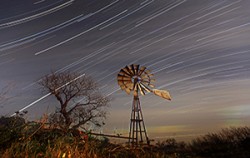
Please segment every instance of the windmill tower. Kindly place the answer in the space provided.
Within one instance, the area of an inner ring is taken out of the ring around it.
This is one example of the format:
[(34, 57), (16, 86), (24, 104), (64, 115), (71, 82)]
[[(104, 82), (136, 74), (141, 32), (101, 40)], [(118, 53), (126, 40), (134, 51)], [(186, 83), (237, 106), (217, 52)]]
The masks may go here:
[(117, 76), (118, 84), (121, 88), (123, 90), (129, 95), (132, 90), (133, 94), (133, 99), (131, 117), (130, 121), (129, 138), (129, 144), (133, 146), (137, 146), (144, 143), (146, 141), (147, 144), (149, 144), (149, 140), (145, 126), (140, 102), (139, 98), (139, 94), (144, 95), (148, 92), (152, 92), (156, 95), (168, 100), (171, 100), (171, 97), (168, 91), (154, 89), (150, 89), (154, 87), (155, 86), (151, 83), (155, 81), (155, 80), (151, 78), (154, 75), (150, 73), (150, 70), (146, 69), (146, 67), (133, 64), (132, 64), (121, 69)]

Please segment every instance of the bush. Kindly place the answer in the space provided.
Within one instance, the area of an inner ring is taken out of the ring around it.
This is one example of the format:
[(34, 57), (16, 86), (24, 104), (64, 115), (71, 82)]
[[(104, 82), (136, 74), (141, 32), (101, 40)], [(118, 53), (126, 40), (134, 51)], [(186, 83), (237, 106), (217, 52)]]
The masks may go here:
[(17, 140), (22, 137), (22, 133), (21, 132), (25, 125), (25, 120), (23, 118), (16, 116), (18, 117), (6, 117), (2, 116), (0, 119), (0, 147), (1, 149), (5, 149), (9, 147), (10, 147), (11, 143)]
[(224, 129), (217, 133), (210, 133), (201, 137), (194, 139), (191, 143), (187, 144), (183, 142), (178, 142), (174, 139), (168, 139), (150, 146), (143, 146), (135, 148), (132, 148), (124, 144), (122, 145), (110, 143), (108, 138), (101, 139), (101, 140), (82, 132), (76, 130), (65, 133), (66, 132), (56, 128), (51, 128), (45, 124), (45, 121), (35, 122), (28, 122), (26, 123), (24, 119), (20, 117), (1, 117), (0, 120), (0, 157), (6, 158), (17, 157), (50, 157), (71, 158), (76, 157), (93, 158), (153, 158), (207, 158), (205, 157), (214, 158), (226, 157), (228, 158), (235, 157), (246, 158), (250, 157), (250, 128), (246, 127), (236, 128), (230, 128)]
[(199, 138), (194, 139), (190, 145), (190, 147), (192, 151), (196, 156), (207, 157), (211, 158), (214, 157), (214, 158), (225, 157), (229, 158), (232, 157), (250, 157), (250, 128), (248, 127), (235, 128), (231, 128), (223, 129), (221, 132), (217, 133), (211, 133)]

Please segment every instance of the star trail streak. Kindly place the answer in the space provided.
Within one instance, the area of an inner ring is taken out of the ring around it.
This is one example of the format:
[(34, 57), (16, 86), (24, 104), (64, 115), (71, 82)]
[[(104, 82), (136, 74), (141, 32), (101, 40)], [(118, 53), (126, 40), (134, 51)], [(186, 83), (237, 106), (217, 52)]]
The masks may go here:
[[(156, 87), (162, 89), (167, 88), (171, 93), (173, 98), (172, 102), (159, 101), (149, 93), (141, 100), (145, 115), (145, 121), (148, 126), (150, 137), (158, 138), (172, 136), (182, 137), (181, 130), (186, 130), (186, 135), (194, 135), (212, 131), (224, 127), (232, 126), (249, 125), (250, 111), (250, 48), (249, 44), (250, 34), (249, 0), (151, 0), (56, 0), (25, 0), (21, 2), (17, 0), (10, 1), (2, 0), (0, 7), (0, 89), (5, 87), (7, 83), (12, 83), (16, 86), (9, 92), (10, 98), (1, 108), (0, 115), (10, 115), (19, 110), (28, 109), (31, 120), (45, 112), (53, 111), (56, 105), (48, 94), (42, 94), (39, 87), (36, 83), (45, 75), (51, 72), (77, 71), (78, 73), (90, 75), (99, 82), (101, 91), (106, 95), (112, 97), (110, 112), (106, 125), (103, 130), (107, 133), (113, 133), (112, 129), (120, 129), (125, 136), (128, 132), (124, 124), (129, 124), (130, 109), (132, 96), (125, 95), (119, 88), (116, 82), (116, 76), (119, 70), (126, 65), (135, 64), (144, 65), (154, 73), (157, 80)], [(121, 124), (118, 120), (127, 120)], [(163, 131), (167, 128), (171, 131)], [(231, 123), (227, 122), (237, 122), (237, 124)]]

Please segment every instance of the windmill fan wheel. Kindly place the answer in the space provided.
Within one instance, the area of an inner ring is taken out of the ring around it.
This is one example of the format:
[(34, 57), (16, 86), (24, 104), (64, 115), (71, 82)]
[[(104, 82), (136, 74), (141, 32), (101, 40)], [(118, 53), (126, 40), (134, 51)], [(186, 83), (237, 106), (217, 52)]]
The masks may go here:
[(127, 94), (130, 94), (131, 91), (133, 91), (135, 96), (137, 96), (139, 91), (142, 95), (145, 95), (146, 92), (151, 92), (152, 90), (148, 87), (152, 87), (153, 89), (154, 85), (151, 83), (155, 81), (153, 78), (152, 80), (153, 74), (150, 73), (150, 70), (146, 69), (146, 67), (133, 64), (132, 64), (121, 69), (117, 76), (118, 84), (121, 88), (121, 89), (126, 91)]

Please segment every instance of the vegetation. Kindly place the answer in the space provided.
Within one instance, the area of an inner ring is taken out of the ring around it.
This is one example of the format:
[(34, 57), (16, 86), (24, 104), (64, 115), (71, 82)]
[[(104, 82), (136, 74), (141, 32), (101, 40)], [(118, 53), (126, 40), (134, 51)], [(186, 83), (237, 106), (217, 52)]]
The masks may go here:
[(136, 148), (131, 148), (125, 144), (114, 144), (110, 142), (108, 138), (97, 139), (95, 136), (79, 131), (73, 131), (66, 133), (60, 129), (47, 126), (45, 118), (37, 122), (26, 122), (21, 116), (16, 116), (14, 117), (0, 117), (0, 157), (6, 158), (41, 157), (48, 157), (73, 158), (77, 157), (92, 158), (108, 158), (106, 157), (115, 158), (128, 158), (126, 157), (137, 158), (142, 157), (146, 158), (150, 157), (163, 158), (177, 158), (175, 157), (184, 158), (218, 158), (222, 157), (233, 158), (246, 158), (250, 157), (250, 127), (230, 128), (224, 129), (217, 133), (211, 133), (195, 139), (191, 143), (178, 142), (174, 139), (168, 139), (150, 146), (144, 146)]
[(50, 125), (54, 125), (56, 128), (60, 128), (66, 132), (69, 130), (75, 130), (79, 128), (86, 129), (86, 126), (90, 124), (97, 126), (101, 126), (104, 124), (103, 120), (106, 116), (106, 112), (105, 107), (107, 107), (110, 98), (103, 96), (100, 92), (97, 84), (92, 78), (85, 75), (81, 75), (77, 73), (65, 72), (61, 73), (53, 73), (49, 74), (42, 78), (42, 79), (39, 83), (44, 91), (52, 95), (56, 98), (60, 105), (54, 114), (50, 116)]

